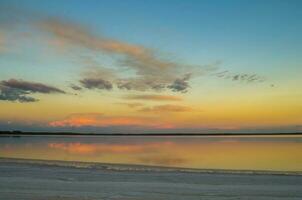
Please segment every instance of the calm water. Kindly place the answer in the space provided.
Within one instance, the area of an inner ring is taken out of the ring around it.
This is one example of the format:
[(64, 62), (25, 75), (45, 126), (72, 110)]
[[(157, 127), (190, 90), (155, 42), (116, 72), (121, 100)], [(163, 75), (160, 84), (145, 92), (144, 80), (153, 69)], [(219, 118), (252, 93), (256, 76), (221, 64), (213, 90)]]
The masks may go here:
[(0, 157), (52, 160), (94, 162), (151, 165), (160, 166), (209, 169), (262, 170), (287, 171), (302, 171), (302, 137), (293, 136), (287, 137), (282, 136), (274, 137), (214, 137), (117, 137), (67, 136), (27, 136), (19, 138), (5, 137), (0, 138)]

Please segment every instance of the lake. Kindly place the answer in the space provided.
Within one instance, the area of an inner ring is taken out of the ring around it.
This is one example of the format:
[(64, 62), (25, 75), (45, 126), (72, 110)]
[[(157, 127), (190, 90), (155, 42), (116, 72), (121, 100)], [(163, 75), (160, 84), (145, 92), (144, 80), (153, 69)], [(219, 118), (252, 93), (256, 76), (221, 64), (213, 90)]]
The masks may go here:
[(12, 200), (23, 199), (34, 200), (38, 199), (91, 200), (103, 199), (118, 200), (149, 200), (166, 199), (177, 200), (187, 199), (192, 200), (241, 199), (245, 200), (256, 199), (270, 200), (281, 199), (302, 199), (302, 138), (298, 136), (257, 136), (233, 137), (228, 136), (210, 137), (177, 137), (167, 136), (163, 137), (145, 136), (136, 137), (86, 136), (23, 136), (21, 137), (0, 137), (0, 195), (0, 199), (8, 199)]

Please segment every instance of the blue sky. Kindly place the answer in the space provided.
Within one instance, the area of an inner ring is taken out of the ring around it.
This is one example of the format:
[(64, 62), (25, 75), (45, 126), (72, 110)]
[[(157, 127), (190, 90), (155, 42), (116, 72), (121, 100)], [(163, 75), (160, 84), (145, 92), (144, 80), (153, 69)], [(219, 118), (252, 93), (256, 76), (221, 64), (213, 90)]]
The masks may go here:
[(267, 66), (291, 60), (294, 64), (299, 57), (298, 52), (301, 52), (301, 38), (302, 28), (300, 20), (302, 16), (300, 9), (302, 5), (301, 1), (185, 1), (178, 0), (156, 1), (78, 1), (45, 1), (29, 0), (25, 1), (7, 1), (9, 5), (14, 5), (27, 8), (41, 13), (76, 21), (90, 28), (97, 33), (110, 37), (128, 41), (132, 43), (145, 45), (149, 47), (161, 49), (161, 51), (170, 53), (177, 57), (193, 64), (210, 62), (221, 60), (237, 68), (252, 65), (254, 69), (260, 69)]

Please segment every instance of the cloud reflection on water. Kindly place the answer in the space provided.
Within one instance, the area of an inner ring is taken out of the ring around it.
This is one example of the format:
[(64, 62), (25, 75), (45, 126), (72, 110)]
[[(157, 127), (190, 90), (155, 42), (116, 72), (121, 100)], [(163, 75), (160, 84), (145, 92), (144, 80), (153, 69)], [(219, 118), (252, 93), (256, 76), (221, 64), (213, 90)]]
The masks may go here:
[(302, 138), (298, 137), (285, 137), (281, 138), (275, 137), (134, 137), (130, 138), (120, 137), (22, 137), (17, 139), (11, 138), (4, 138), (0, 143), (0, 157), (39, 159), (92, 162), (133, 164), (152, 165), (208, 169), (237, 169), (270, 170), (302, 171)]

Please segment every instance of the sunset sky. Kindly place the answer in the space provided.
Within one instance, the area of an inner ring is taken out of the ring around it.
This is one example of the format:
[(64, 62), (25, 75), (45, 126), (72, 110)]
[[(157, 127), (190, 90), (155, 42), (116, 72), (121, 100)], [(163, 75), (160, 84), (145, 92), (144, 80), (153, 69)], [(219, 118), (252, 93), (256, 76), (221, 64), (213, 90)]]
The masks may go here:
[(46, 1), (30, 0), (24, 1), (0, 0), (0, 130), (106, 132), (273, 132), (293, 132), (302, 131), (302, 22), (302, 1), (295, 0), (285, 1), (278, 0), (256, 1), (241, 0), (219, 1), (170, 0), (162, 1), (117, 0), (107, 1), (76, 1), (58, 0)]

